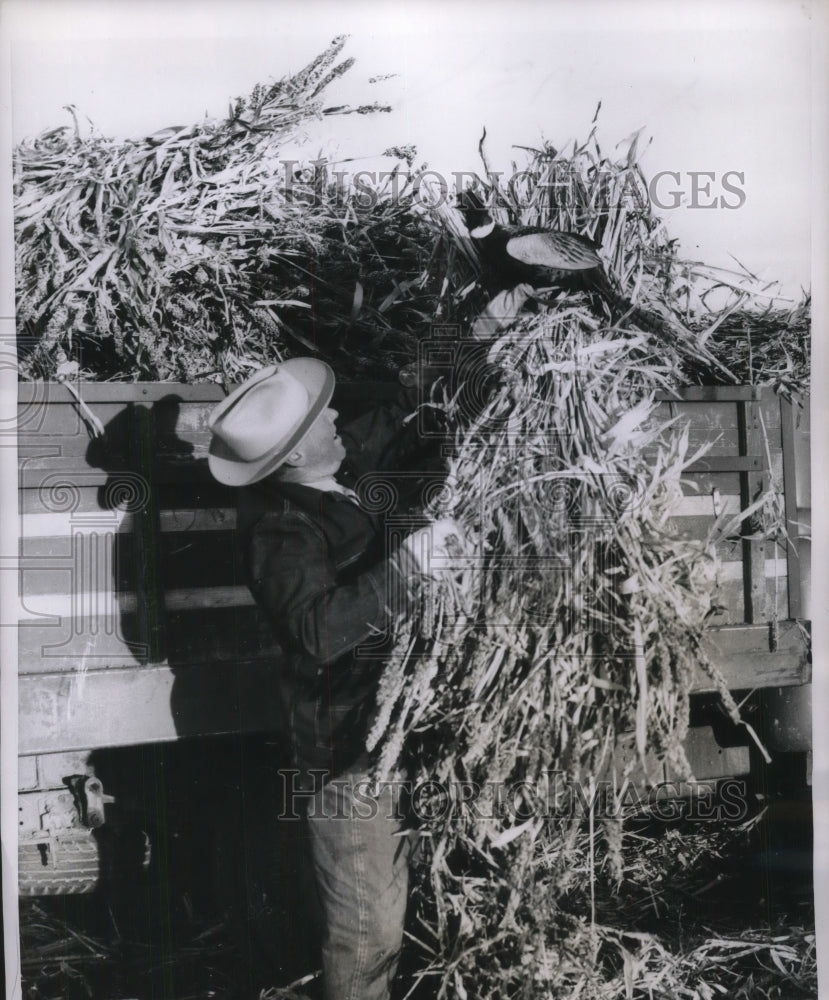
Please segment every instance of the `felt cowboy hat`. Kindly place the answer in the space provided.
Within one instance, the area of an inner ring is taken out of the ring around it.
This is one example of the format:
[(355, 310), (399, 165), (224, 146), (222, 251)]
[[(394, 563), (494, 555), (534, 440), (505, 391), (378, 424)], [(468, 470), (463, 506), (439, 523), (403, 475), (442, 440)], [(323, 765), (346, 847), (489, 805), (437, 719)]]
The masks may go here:
[(243, 486), (257, 482), (276, 470), (300, 444), (331, 399), (335, 383), (334, 373), (326, 363), (315, 359), (298, 358), (261, 370), (235, 390), (212, 411), (208, 424), (212, 437), (208, 458), (209, 470), (219, 482), (233, 486)]

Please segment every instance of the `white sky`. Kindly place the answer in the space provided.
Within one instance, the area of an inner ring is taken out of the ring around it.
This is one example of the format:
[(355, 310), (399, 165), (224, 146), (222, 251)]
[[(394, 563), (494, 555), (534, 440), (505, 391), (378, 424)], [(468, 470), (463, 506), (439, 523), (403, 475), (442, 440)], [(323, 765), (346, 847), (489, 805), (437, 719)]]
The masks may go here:
[[(325, 128), (346, 155), (371, 155), (392, 144), (417, 143), (420, 157), (440, 171), (480, 169), (476, 144), (486, 124), (491, 165), (509, 169), (513, 144), (536, 145), (544, 136), (558, 146), (587, 136), (597, 103), (602, 100), (599, 139), (608, 151), (640, 127), (652, 142), (642, 161), (648, 177), (662, 170), (679, 171), (686, 204), (661, 213), (686, 254), (716, 265), (733, 266), (729, 253), (794, 296), (810, 283), (810, 66), (813, 25), (808, 6), (787, 0), (708, 3), (642, 2), (534, 3), (522, 0), (408, 3), (239, 2), (28, 0), (4, 6), (11, 45), (12, 134), (14, 142), (70, 120), (62, 105), (73, 104), (105, 134), (135, 136), (225, 112), (230, 99), (306, 65), (339, 32), (351, 35), (344, 54), (357, 57), (357, 65), (329, 95), (330, 103), (379, 101), (394, 105), (393, 115), (343, 119)], [(689, 171), (714, 171), (711, 195), (723, 194), (719, 179), (726, 171), (744, 172), (745, 204), (737, 210), (688, 208)], [(370, 86), (369, 76), (397, 73), (396, 78)]]

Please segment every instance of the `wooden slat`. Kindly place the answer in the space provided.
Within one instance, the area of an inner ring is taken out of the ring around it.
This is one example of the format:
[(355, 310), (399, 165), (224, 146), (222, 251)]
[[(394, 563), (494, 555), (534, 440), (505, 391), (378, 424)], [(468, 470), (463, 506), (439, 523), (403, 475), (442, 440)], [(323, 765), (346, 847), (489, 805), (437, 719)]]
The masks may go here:
[(715, 497), (709, 493), (705, 495), (687, 495), (682, 497), (673, 509), (672, 518), (705, 517), (711, 519), (723, 513), (736, 516), (740, 509), (740, 500), (739, 495), (719, 495)]
[(736, 404), (732, 402), (712, 402), (704, 405), (685, 401), (675, 401), (659, 405), (656, 415), (658, 420), (678, 419), (677, 424), (687, 429), (690, 449), (692, 452), (702, 447), (706, 448), (706, 455), (731, 455), (739, 453), (736, 426)]
[(800, 533), (798, 525), (795, 428), (792, 404), (788, 400), (780, 399), (783, 464), (784, 502), (787, 532), (791, 543), (787, 547), (788, 581), (788, 617), (799, 619), (802, 615), (802, 607), (799, 552), (796, 540)]
[[(708, 538), (714, 522), (713, 517), (686, 516), (681, 518), (674, 518), (672, 522), (678, 533), (684, 538), (697, 541), (703, 541)], [(732, 539), (726, 538), (718, 540), (715, 544), (715, 550), (719, 558), (727, 561), (742, 559), (741, 543), (735, 543)]]
[(738, 580), (721, 580), (718, 586), (711, 591), (710, 596), (711, 604), (722, 609), (710, 622), (711, 625), (736, 625), (744, 622), (744, 603), (742, 574)]
[[(745, 746), (722, 747), (718, 744), (712, 727), (708, 726), (691, 727), (682, 745), (696, 781), (707, 781), (749, 774), (751, 769), (749, 748)], [(683, 776), (668, 765), (666, 780), (676, 782), (682, 781)]]
[[(63, 621), (72, 622), (76, 629), (81, 629), (83, 619), (92, 618), (106, 619), (113, 614), (135, 614), (139, 606), (138, 596), (132, 592), (117, 593), (113, 591), (41, 592), (34, 590), (23, 597), (18, 619), (22, 623), (35, 623), (40, 619), (54, 621), (54, 627), (58, 629)], [(167, 611), (249, 607), (256, 605), (248, 588), (242, 584), (221, 586), (168, 589), (164, 590), (164, 606)], [(724, 584), (733, 583), (743, 585), (743, 567), (740, 562), (721, 564), (720, 579)], [(775, 570), (781, 578), (785, 575), (785, 564), (767, 560), (765, 566), (766, 576), (774, 580)]]
[[(184, 403), (199, 402), (215, 404), (227, 397), (224, 390), (220, 385), (204, 383), (192, 385), (179, 383), (113, 383), (83, 382), (77, 385), (84, 400), (91, 404), (117, 403), (152, 404), (169, 397), (178, 397)], [(655, 394), (656, 400), (662, 402), (696, 402), (719, 403), (761, 400), (774, 396), (773, 392), (764, 387), (746, 386), (695, 386), (679, 388), (674, 391), (660, 391)], [(29, 416), (45, 403), (60, 404), (76, 409), (74, 397), (61, 383), (21, 382), (18, 386), (18, 404)], [(381, 401), (395, 399), (401, 390), (396, 381), (347, 382), (339, 381), (335, 391), (345, 399)], [(234, 383), (228, 389), (236, 388)]]
[[(708, 657), (719, 668), (731, 690), (804, 684), (811, 679), (807, 642), (800, 628), (794, 622), (780, 622), (777, 652), (770, 650), (770, 629), (766, 626), (742, 625), (709, 629), (705, 634), (703, 645)], [(692, 692), (716, 691), (716, 686), (700, 669), (692, 685)]]
[(192, 532), (162, 534), (159, 541), (160, 574), (165, 590), (183, 591), (199, 591), (205, 587), (244, 586), (246, 582), (244, 564), (244, 552), (232, 532), (193, 533)]
[[(178, 396), (184, 402), (192, 401), (218, 403), (227, 396), (225, 390), (217, 384), (203, 383), (194, 385), (178, 383), (152, 382), (146, 383), (82, 382), (78, 387), (84, 401), (98, 404), (103, 402), (142, 403), (153, 403), (170, 396)], [(75, 408), (74, 397), (63, 384), (52, 382), (19, 382), (18, 387), (18, 403), (22, 405), (50, 403), (65, 403)], [(396, 398), (400, 391), (400, 385), (393, 381), (352, 382), (342, 381), (337, 383), (337, 392), (347, 398), (380, 400)], [(232, 384), (227, 387), (232, 390), (236, 384)]]
[[(29, 488), (19, 489), (19, 508), (22, 514), (58, 513), (77, 514), (79, 521), (86, 520), (88, 514), (93, 521), (96, 514), (102, 515), (102, 519), (111, 516), (111, 508), (107, 508), (102, 490), (109, 480), (94, 470), (88, 470), (90, 485), (84, 485), (86, 470), (80, 470), (74, 473), (65, 469), (59, 474), (62, 481), (73, 485), (72, 496), (61, 501), (57, 480), (44, 483), (47, 472), (29, 472)], [(209, 509), (236, 510), (236, 491), (215, 481), (208, 474), (199, 476), (199, 466), (191, 476), (181, 475), (176, 483), (155, 480), (155, 491), (151, 501), (160, 511), (171, 510)]]
[(763, 424), (769, 439), (769, 447), (772, 452), (779, 452), (782, 446), (780, 438), (781, 416), (780, 402), (782, 397), (773, 392), (764, 392), (758, 402), (758, 408), (761, 415)]
[(698, 472), (692, 473), (685, 473), (682, 478), (681, 483), (683, 494), (687, 496), (697, 496), (712, 495), (715, 491), (722, 497), (733, 495), (740, 496), (740, 475), (736, 472)]
[(19, 521), (20, 534), (24, 540), (29, 541), (36, 539), (59, 539), (67, 541), (74, 536), (107, 533), (114, 535), (132, 531), (132, 515), (129, 511), (117, 510), (102, 511), (99, 509), (88, 512), (90, 516), (84, 517), (82, 513), (75, 511), (71, 513), (57, 512), (39, 512), (23, 511)]
[(70, 673), (62, 672), (24, 675), (18, 680), (19, 710), (21, 719), (19, 753), (26, 754), (78, 750), (91, 747), (114, 747), (204, 735), (277, 731), (279, 723), (273, 667), (265, 661), (237, 661), (233, 663), (210, 663), (176, 670), (163, 666)]
[(37, 788), (39, 783), (37, 764), (37, 757), (33, 756), (23, 756), (18, 758), (18, 790), (22, 791)]
[[(73, 476), (84, 487), (103, 487), (112, 479), (118, 480), (120, 471), (133, 475), (134, 467), (126, 465), (121, 470), (110, 472), (99, 469), (79, 469), (77, 459), (69, 457), (24, 460), (19, 477), (21, 489), (39, 490), (47, 473), (61, 474), (70, 481)], [(212, 488), (217, 485), (209, 471), (206, 458), (197, 459), (177, 460), (171, 457), (160, 457), (155, 464), (154, 482), (156, 486), (190, 484), (195, 488), (203, 487)], [(228, 495), (232, 492), (225, 486), (224, 493)]]
[[(92, 520), (104, 520), (112, 517), (112, 508), (106, 508), (101, 490), (106, 480), (92, 470), (79, 469), (75, 474), (68, 470), (58, 473), (55, 479), (46, 480), (51, 473), (39, 472), (29, 474), (31, 488), (20, 488), (18, 492), (18, 507), (21, 515), (51, 513), (79, 514), (81, 520), (89, 520), (85, 515), (92, 515)], [(89, 485), (83, 485), (87, 473), (90, 477)]]
[[(763, 570), (766, 579), (785, 578), (786, 574), (786, 566), (785, 561), (766, 558), (761, 567)], [(723, 579), (730, 580), (739, 581), (743, 579), (743, 564), (739, 561), (727, 562), (721, 564), (721, 574)]]
[[(90, 517), (84, 517), (82, 512), (62, 513), (41, 513), (23, 512), (20, 521), (20, 533), (26, 540), (68, 537), (93, 533), (108, 529), (115, 535), (132, 531), (132, 512), (120, 510), (102, 511), (89, 511)], [(159, 511), (159, 527), (162, 533), (232, 531), (236, 525), (236, 510), (232, 508), (182, 508)]]
[(18, 673), (23, 674), (63, 670), (68, 672), (129, 666), (149, 662), (149, 642), (139, 632), (135, 616), (116, 615), (109, 619), (87, 620), (77, 623), (65, 618), (50, 625), (42, 621), (21, 623), (18, 629)]
[[(26, 421), (26, 430), (30, 432), (37, 427), (37, 433), (42, 437), (78, 437), (88, 445), (94, 445), (93, 452), (97, 451), (102, 444), (109, 447), (123, 435), (129, 411), (138, 407), (148, 414), (158, 413), (166, 417), (172, 417), (194, 407), (209, 413), (215, 402), (208, 400), (186, 400), (179, 397), (178, 393), (165, 394), (163, 398), (153, 402), (125, 398), (119, 399), (108, 394), (92, 402), (95, 414), (109, 431), (104, 441), (93, 439), (73, 397), (67, 393), (64, 386), (58, 386), (55, 394), (61, 398), (50, 399), (40, 410), (35, 410), (36, 404), (17, 406)], [(37, 425), (32, 416), (36, 411), (38, 416)], [(162, 422), (165, 427), (170, 423), (170, 419)]]
[(166, 533), (183, 531), (190, 532), (212, 532), (230, 530), (235, 530), (237, 514), (235, 508), (217, 508), (213, 507), (206, 509), (184, 509), (162, 510), (159, 515), (161, 531)]
[(687, 473), (713, 472), (760, 472), (764, 467), (764, 458), (760, 453), (750, 455), (707, 455), (685, 466), (683, 471)]
[[(56, 538), (28, 538), (22, 547), (19, 560), (20, 592), (25, 595), (54, 595), (58, 603), (69, 593), (93, 592), (119, 594), (139, 591), (142, 569), (134, 537), (131, 533), (91, 532)], [(194, 532), (163, 532), (157, 539), (158, 570), (165, 590), (198, 590), (244, 583), (244, 554), (232, 531)]]
[[(68, 618), (51, 627), (38, 623), (21, 625), (18, 631), (18, 667), (20, 673), (38, 673), (62, 670), (77, 671), (132, 666), (140, 667), (150, 662), (148, 641), (140, 631), (140, 622), (134, 614), (119, 613), (109, 620), (71, 622)], [(259, 659), (279, 662), (282, 654), (257, 606), (242, 606), (200, 609), (168, 610), (166, 614), (164, 655), (159, 662), (178, 668), (195, 663)]]
[[(226, 395), (221, 386), (207, 383), (191, 385), (179, 383), (151, 382), (146, 383), (84, 382), (77, 385), (83, 400), (90, 403), (115, 402), (129, 403), (140, 402), (154, 402), (171, 395), (179, 396), (182, 400), (221, 401)], [(55, 382), (41, 383), (20, 382), (18, 386), (18, 404), (27, 404), (33, 401), (39, 402), (45, 397), (49, 403), (65, 403), (75, 407), (74, 397), (64, 385)]]
[[(62, 619), (78, 622), (83, 618), (108, 616), (104, 609), (114, 608), (117, 613), (135, 613), (140, 607), (139, 596), (134, 593), (116, 593), (111, 590), (63, 592), (32, 592), (23, 595), (18, 617), (19, 622), (35, 621), (39, 618)], [(251, 606), (255, 603), (248, 588), (242, 585), (220, 586), (165, 590), (163, 597), (164, 608), (171, 611), (197, 609)]]
[(19, 790), (23, 791), (31, 789), (56, 789), (65, 790), (66, 786), (63, 780), (66, 775), (93, 773), (87, 762), (89, 754), (86, 750), (40, 755), (28, 755), (19, 757), (19, 763), (25, 767), (31, 776), (27, 781), (19, 780)]
[[(743, 542), (743, 562), (745, 570), (745, 622), (758, 623), (768, 620), (768, 610), (766, 606), (765, 565), (766, 554), (765, 540), (746, 537)], [(747, 402), (739, 409), (740, 451), (759, 453), (764, 443), (763, 429), (757, 402)], [(746, 510), (764, 490), (767, 482), (761, 468), (745, 469), (741, 489), (741, 507)], [(755, 530), (749, 522), (744, 522), (742, 533), (747, 536), (755, 534)]]
[(668, 391), (660, 391), (655, 394), (657, 400), (667, 401), (677, 399), (689, 401), (708, 402), (739, 401), (761, 399), (767, 391), (763, 387), (743, 385), (739, 386), (703, 386), (683, 387), (672, 392)]
[[(781, 623), (789, 620), (786, 615), (786, 610), (788, 606), (788, 581), (786, 560), (781, 558), (778, 562), (778, 567), (784, 567), (783, 573), (776, 578), (767, 576), (765, 581), (766, 593), (765, 599), (767, 609), (769, 609), (769, 624), (777, 623), (779, 628)], [(774, 543), (769, 543), (770, 548)]]

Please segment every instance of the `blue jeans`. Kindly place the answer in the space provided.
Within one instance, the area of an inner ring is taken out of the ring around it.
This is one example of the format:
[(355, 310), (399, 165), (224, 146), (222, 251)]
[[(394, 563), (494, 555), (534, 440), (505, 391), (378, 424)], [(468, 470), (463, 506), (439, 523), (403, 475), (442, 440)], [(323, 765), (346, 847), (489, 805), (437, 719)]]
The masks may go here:
[(327, 784), (309, 802), (308, 816), (312, 860), (320, 897), (324, 928), (322, 945), (324, 1000), (388, 1000), (401, 949), (407, 896), (410, 843), (394, 789), (389, 785), (373, 790), (365, 769), (358, 765)]

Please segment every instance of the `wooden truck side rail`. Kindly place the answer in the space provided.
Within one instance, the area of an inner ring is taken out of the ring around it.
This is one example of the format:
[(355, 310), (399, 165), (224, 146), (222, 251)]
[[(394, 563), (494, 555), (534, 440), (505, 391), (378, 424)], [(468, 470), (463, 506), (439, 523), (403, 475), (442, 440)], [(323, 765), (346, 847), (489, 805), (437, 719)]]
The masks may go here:
[[(20, 665), (21, 753), (29, 753), (269, 727), (275, 718), (269, 679), (279, 653), (245, 586), (236, 543), (234, 492), (212, 481), (206, 465), (208, 412), (224, 395), (219, 386), (156, 384), (84, 384), (82, 394), (108, 429), (105, 439), (91, 439), (70, 392), (60, 385), (20, 385), (21, 588)], [(743, 509), (765, 482), (791, 485), (779, 495), (791, 524), (795, 520), (792, 460), (785, 461), (784, 436), (792, 433), (791, 405), (768, 391), (746, 387), (685, 389), (678, 399), (662, 398), (666, 414), (691, 417), (692, 444), (715, 440), (707, 455), (688, 469), (689, 487), (676, 517), (691, 536), (701, 536), (716, 513)], [(722, 568), (716, 598), (722, 609), (707, 640), (709, 652), (734, 688), (805, 683), (809, 677), (801, 628), (798, 556), (794, 546), (746, 537), (721, 546)], [(696, 690), (712, 689), (709, 679), (700, 674)]]
[[(208, 416), (225, 392), (213, 385), (85, 383), (78, 387), (88, 405), (105, 425), (105, 437), (93, 439), (71, 393), (62, 384), (24, 383), (19, 386), (20, 562), (19, 680), (21, 831), (35, 843), (55, 838), (44, 796), (61, 794), (66, 805), (65, 775), (84, 771), (89, 750), (228, 733), (273, 731), (277, 724), (274, 677), (281, 655), (245, 585), (237, 542), (234, 491), (215, 482), (207, 471)], [(759, 489), (771, 484), (793, 530), (797, 520), (793, 439), (796, 416), (790, 405), (766, 389), (694, 388), (660, 399), (665, 416), (689, 416), (692, 447), (713, 441), (707, 455), (688, 469), (687, 489), (677, 513), (678, 523), (691, 537), (702, 537), (717, 513), (745, 509)], [(721, 609), (706, 637), (707, 650), (733, 689), (803, 685), (810, 677), (801, 613), (797, 548), (745, 534), (721, 545), (722, 564), (716, 599)], [(341, 403), (394, 393), (394, 386), (344, 386), (339, 388)], [(700, 671), (694, 690), (710, 691), (714, 684)]]

